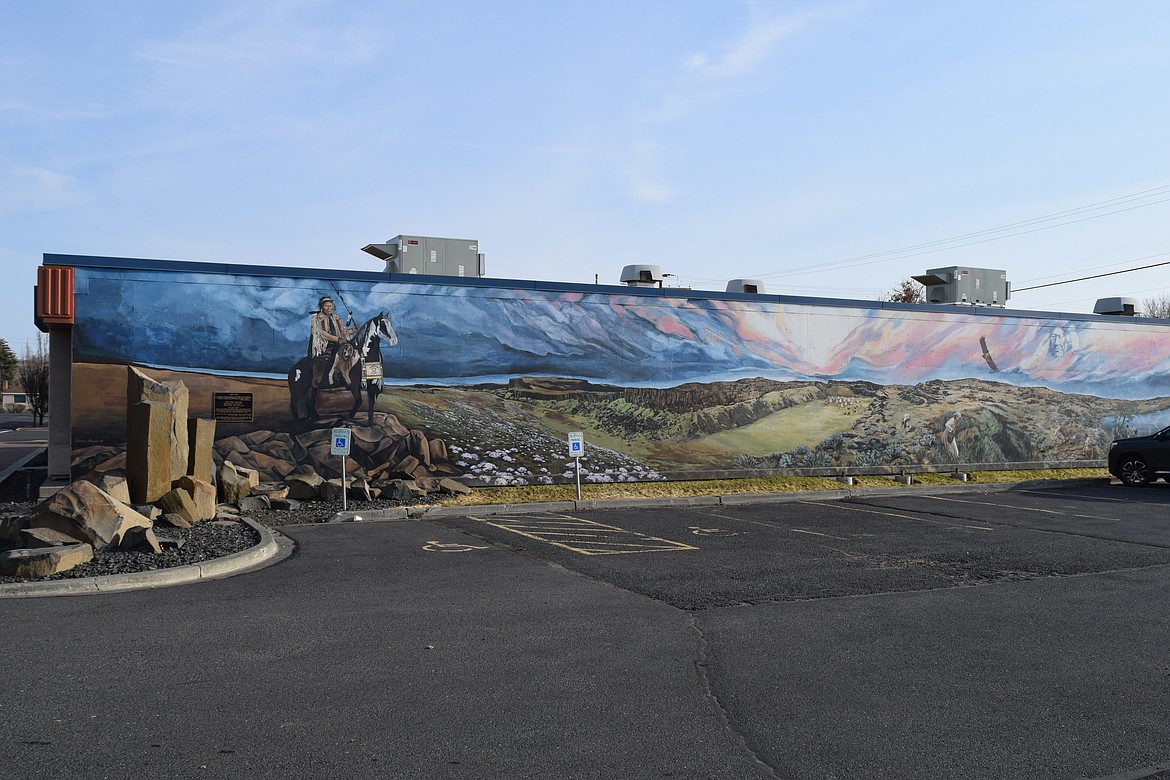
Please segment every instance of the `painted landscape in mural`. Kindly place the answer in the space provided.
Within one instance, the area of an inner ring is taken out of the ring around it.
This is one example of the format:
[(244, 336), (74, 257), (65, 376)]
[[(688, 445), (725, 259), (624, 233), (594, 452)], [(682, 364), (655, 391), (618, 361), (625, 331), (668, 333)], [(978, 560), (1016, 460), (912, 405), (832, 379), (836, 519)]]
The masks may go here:
[(78, 324), (74, 334), (75, 384), (96, 389), (75, 399), (75, 459), (81, 472), (109, 458), (126, 436), (118, 395), (129, 363), (160, 379), (181, 378), (191, 391), (191, 414), (209, 415), (213, 392), (248, 392), (255, 399), (253, 422), (219, 424), (217, 453), (277, 479), (304, 463), (329, 474), (328, 431), (338, 424), (354, 429), (355, 463), (363, 477), (454, 476), (481, 484), (510, 485), (562, 481), (573, 476), (566, 456), (565, 433), (582, 430), (588, 443), (583, 478), (593, 481), (645, 480), (830, 468), (880, 468), (1100, 460), (1113, 436), (1170, 423), (1170, 330), (1157, 324), (1084, 319), (1059, 321), (997, 313), (813, 305), (613, 292), (570, 292), (497, 287), (138, 272), (129, 274), (79, 268)]

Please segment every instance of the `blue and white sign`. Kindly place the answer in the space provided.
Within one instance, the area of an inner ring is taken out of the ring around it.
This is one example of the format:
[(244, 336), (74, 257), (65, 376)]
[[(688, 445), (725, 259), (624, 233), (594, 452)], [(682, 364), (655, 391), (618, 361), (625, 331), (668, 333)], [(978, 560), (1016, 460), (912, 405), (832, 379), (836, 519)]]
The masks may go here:
[(347, 428), (333, 428), (332, 433), (330, 455), (349, 456), (351, 447), (351, 430)]
[(583, 456), (584, 452), (584, 441), (582, 432), (572, 432), (568, 434), (569, 454), (569, 458), (579, 458)]

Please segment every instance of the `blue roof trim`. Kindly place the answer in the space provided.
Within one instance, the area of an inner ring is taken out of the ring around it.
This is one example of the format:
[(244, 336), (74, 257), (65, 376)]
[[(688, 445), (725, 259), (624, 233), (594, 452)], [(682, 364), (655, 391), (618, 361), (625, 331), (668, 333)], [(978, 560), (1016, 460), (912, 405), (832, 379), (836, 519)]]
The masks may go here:
[(1070, 321), (1121, 321), (1170, 326), (1170, 320), (1091, 314), (1002, 309), (992, 307), (937, 304), (914, 304), (878, 301), (695, 290), (673, 287), (657, 288), (541, 281), (357, 271), (151, 259), (59, 254), (45, 253), (42, 264), (121, 270), (311, 279), (488, 288), (501, 288), (539, 291), (614, 294), (652, 298), (673, 298), (801, 305), (843, 308), (873, 308), (896, 311), (931, 312), (997, 317), (1055, 319)]

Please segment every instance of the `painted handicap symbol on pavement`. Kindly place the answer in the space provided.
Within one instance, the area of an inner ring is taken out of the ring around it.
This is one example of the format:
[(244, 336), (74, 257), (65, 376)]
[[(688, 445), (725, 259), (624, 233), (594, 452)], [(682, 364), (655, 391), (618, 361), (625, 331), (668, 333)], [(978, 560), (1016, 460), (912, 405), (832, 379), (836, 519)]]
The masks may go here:
[(715, 528), (704, 528), (696, 526), (688, 526), (693, 535), (703, 536), (728, 537), (739, 535), (740, 532), (725, 529)]
[(459, 543), (442, 543), (436, 540), (430, 540), (421, 548), (425, 551), (447, 553), (452, 553), (467, 552), (475, 550), (489, 549), (489, 546), (477, 546)]

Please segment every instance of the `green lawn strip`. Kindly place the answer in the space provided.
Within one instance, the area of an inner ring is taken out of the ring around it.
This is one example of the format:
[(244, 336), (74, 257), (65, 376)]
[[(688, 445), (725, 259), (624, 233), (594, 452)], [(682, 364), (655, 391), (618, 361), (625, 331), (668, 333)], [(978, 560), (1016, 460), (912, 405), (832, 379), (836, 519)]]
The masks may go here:
[[(582, 486), (583, 499), (634, 499), (787, 492), (846, 489), (842, 483), (827, 477), (769, 477), (759, 478), (719, 480), (591, 484)], [(470, 495), (449, 499), (441, 503), (447, 506), (505, 504), (569, 501), (576, 500), (576, 487), (573, 483), (535, 486), (490, 488), (474, 488)], [(1109, 475), (1104, 469), (1054, 469), (1050, 470), (971, 472), (968, 476), (968, 483), (994, 483), (1091, 478), (1107, 479)], [(948, 473), (923, 473), (913, 475), (914, 484), (931, 485), (946, 485), (961, 484)], [(873, 488), (902, 486), (889, 477), (883, 476), (856, 476), (853, 487)]]

